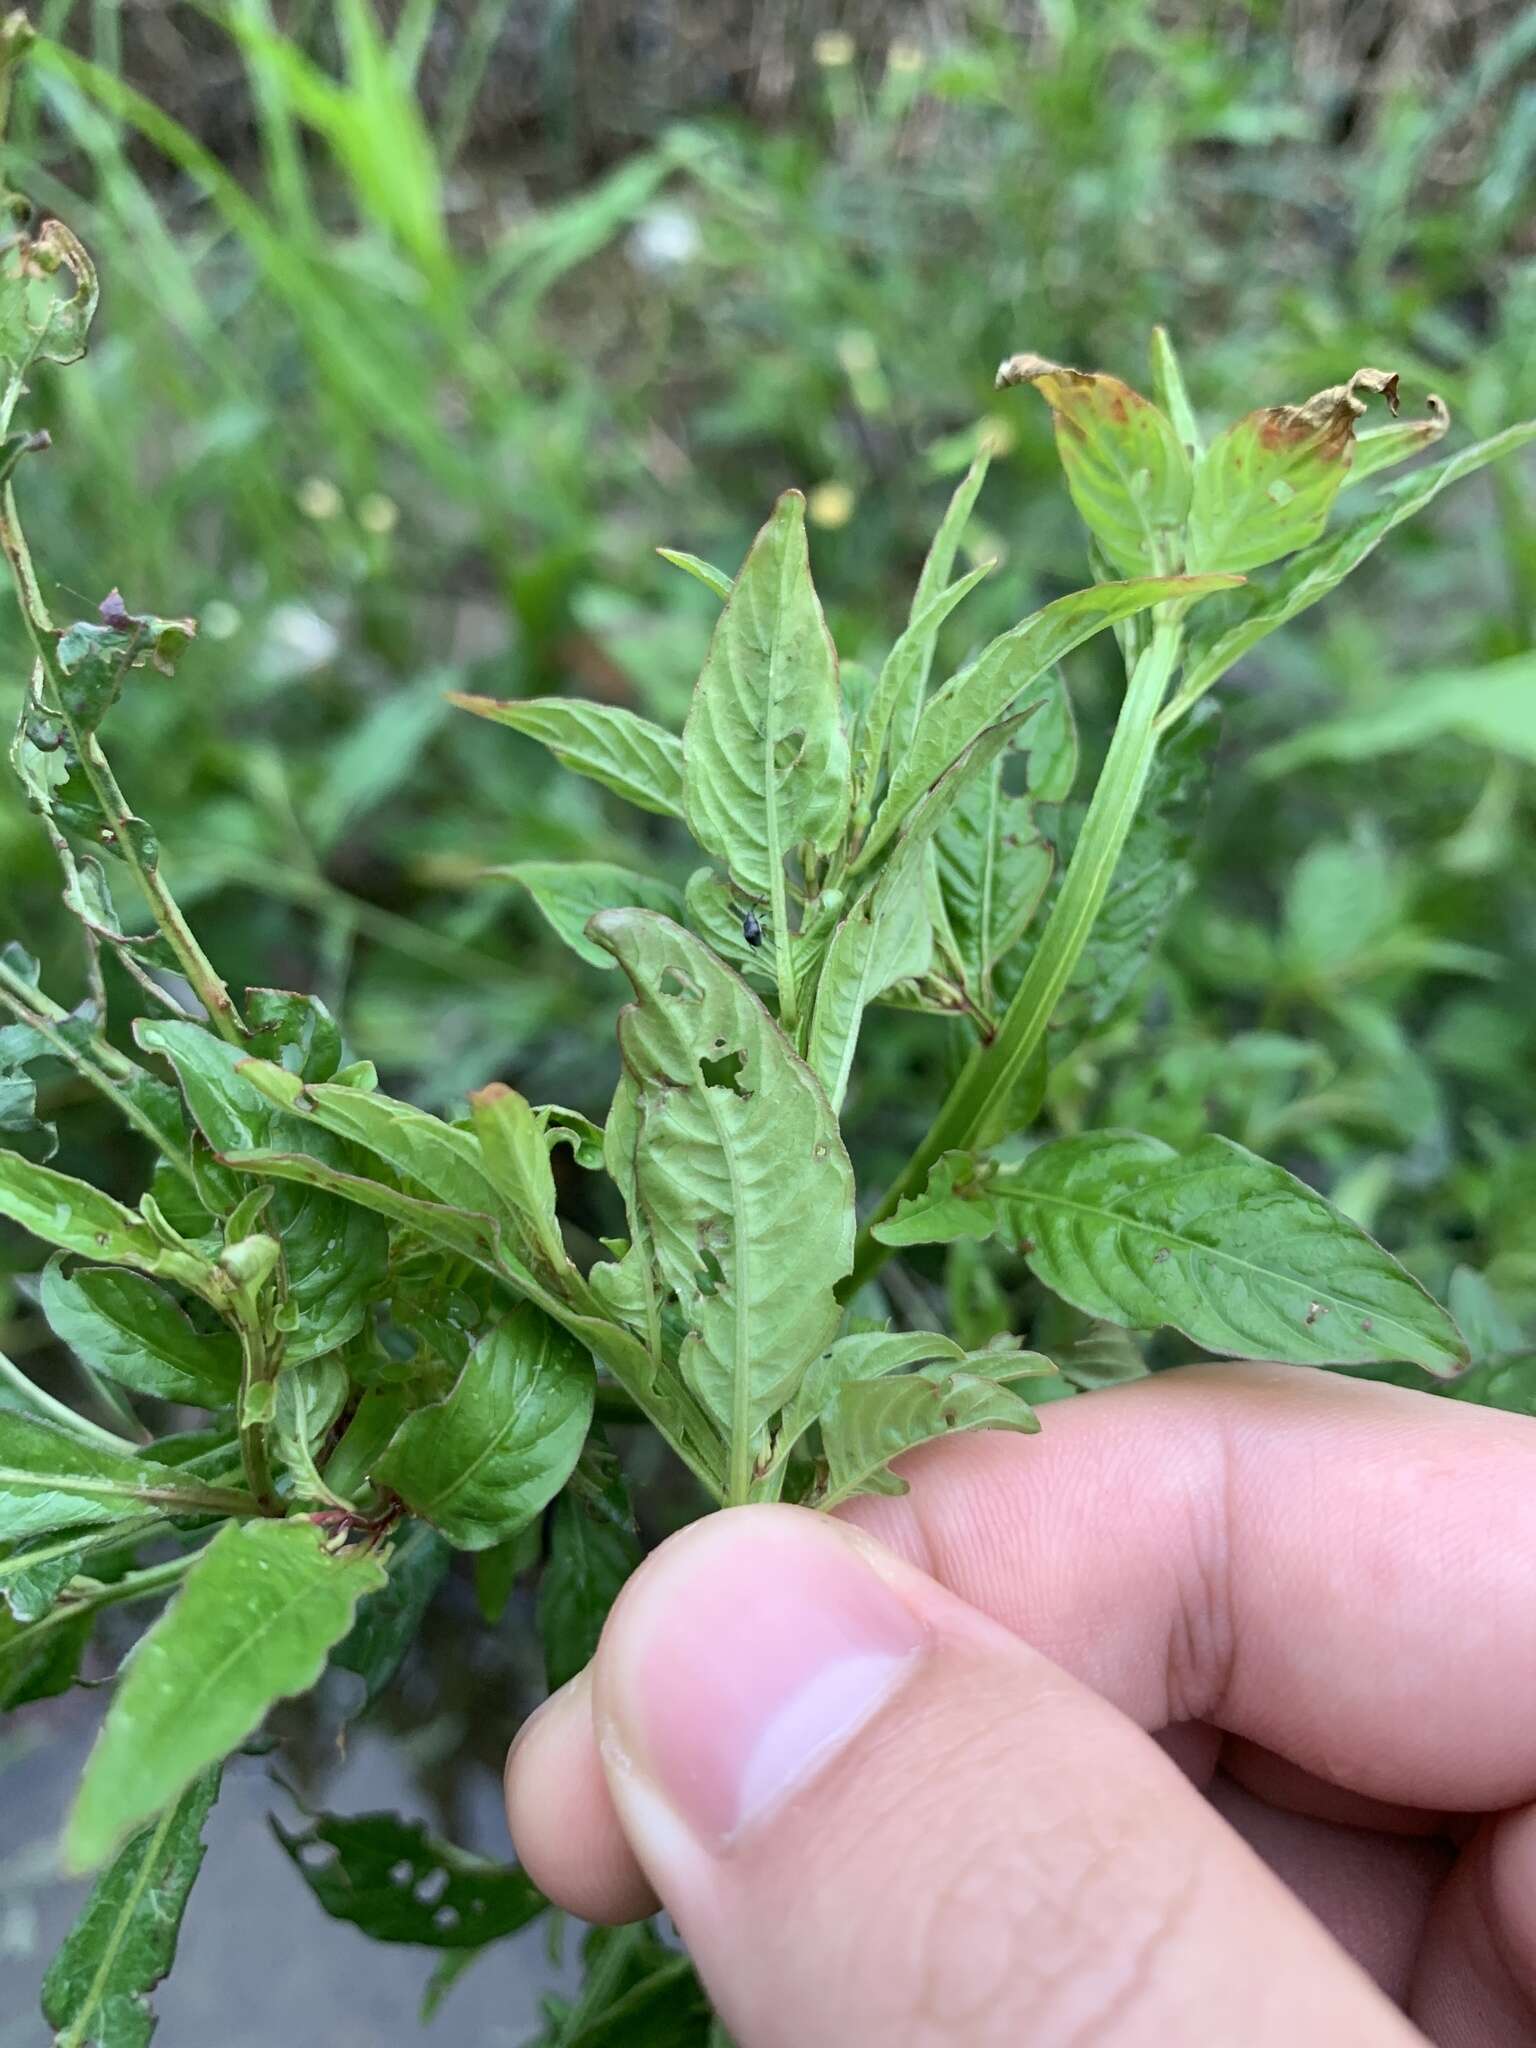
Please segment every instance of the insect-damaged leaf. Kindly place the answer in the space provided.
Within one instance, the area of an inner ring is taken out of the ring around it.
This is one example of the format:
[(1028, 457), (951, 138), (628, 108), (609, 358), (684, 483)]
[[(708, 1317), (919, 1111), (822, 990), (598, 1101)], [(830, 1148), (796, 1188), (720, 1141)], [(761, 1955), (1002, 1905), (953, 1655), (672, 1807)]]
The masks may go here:
[(743, 888), (767, 895), (780, 885), (784, 858), (801, 840), (829, 852), (840, 838), (850, 804), (848, 748), (838, 688), (836, 657), (811, 578), (804, 527), (804, 500), (798, 492), (786, 492), (754, 542), (716, 627), (690, 707), (683, 738), (685, 807), (688, 825), (699, 844), (728, 868)]
[(521, 883), (558, 936), (587, 963), (609, 970), (614, 966), (612, 957), (585, 936), (586, 922), (601, 909), (639, 907), (658, 910), (678, 919), (683, 914), (681, 893), (662, 882), (610, 862), (585, 862), (528, 862), (486, 870), (487, 875)]
[(1327, 595), (1377, 547), (1386, 534), (1424, 508), (1447, 486), (1536, 440), (1536, 420), (1517, 425), (1384, 487), (1376, 507), (1300, 552), (1269, 582), (1250, 585), (1240, 599), (1241, 616), (1235, 623), (1194, 632), (1179, 695), (1188, 699), (1200, 695), (1256, 643)]
[(518, 1532), (549, 1503), (574, 1467), (591, 1420), (595, 1384), (586, 1349), (536, 1309), (526, 1304), (511, 1311), (478, 1340), (447, 1399), (406, 1417), (372, 1475), (462, 1549), (483, 1550)]
[(1056, 601), (995, 640), (929, 700), (918, 723), (911, 747), (894, 764), (889, 787), (859, 861), (862, 865), (890, 840), (924, 792), (984, 730), (1017, 705), (1021, 693), (1035, 685), (1042, 696), (1047, 688), (1042, 679), (1065, 654), (1106, 627), (1162, 601), (1187, 601), (1234, 585), (1232, 577), (1174, 577), (1101, 584)]
[(1058, 452), (1074, 504), (1108, 561), (1127, 576), (1163, 572), (1178, 565), (1185, 517), (1190, 503), (1191, 475), (1188, 455), (1167, 415), (1116, 377), (1072, 369), (1028, 353), (1005, 360), (996, 375), (998, 388), (1029, 382), (1043, 395), (1054, 414)]
[(674, 735), (621, 707), (557, 697), (502, 701), (480, 696), (455, 694), (449, 700), (463, 709), (506, 725), (544, 744), (563, 766), (595, 780), (644, 810), (663, 815), (683, 816), (683, 745)]
[(921, 1192), (900, 1202), (893, 1216), (873, 1227), (873, 1235), (882, 1243), (895, 1247), (926, 1243), (947, 1243), (963, 1239), (986, 1240), (1000, 1228), (1001, 1213), (993, 1198), (993, 1168), (980, 1165), (969, 1153), (957, 1150), (944, 1153), (935, 1163)]
[(193, 1565), (175, 1598), (127, 1658), (106, 1721), (88, 1760), (65, 1837), (65, 1861), (77, 1873), (99, 1866), (127, 1835), (177, 1797), (196, 1776), (247, 1739), (275, 1701), (306, 1690), (317, 1681), (331, 1647), (349, 1631), (358, 1600), (385, 1584), (385, 1570), (373, 1556), (329, 1553), (318, 1528), (302, 1520), (226, 1523)]
[(273, 1831), (327, 1914), (358, 1926), (373, 1939), (453, 1950), (473, 1949), (513, 1933), (545, 1911), (549, 1903), (520, 1869), (497, 1867), (430, 1836), (422, 1823), (381, 1812), (351, 1816), (320, 1815), (292, 1834), (273, 1819)]
[(592, 934), (618, 957), (639, 998), (620, 1014), (621, 1086), (637, 1137), (626, 1167), (636, 1239), (649, 1244), (663, 1283), (675, 1295), (688, 1331), (682, 1351), (683, 1371), (733, 1447), (743, 1450), (762, 1421), (788, 1395), (806, 1361), (825, 1345), (839, 1316), (833, 1289), (851, 1266), (854, 1222), (852, 1170), (827, 1098), (755, 995), (692, 936), (650, 912), (606, 912), (593, 921)]
[(1020, 1239), (1032, 1269), (1047, 1286), (1087, 1314), (1135, 1329), (1177, 1328), (1205, 1349), (1223, 1355), (1317, 1365), (1412, 1361), (1432, 1373), (1452, 1376), (1467, 1363), (1467, 1351), (1451, 1318), (1387, 1252), (1302, 1181), (1223, 1137), (1207, 1136), (1183, 1152), (1150, 1137), (1107, 1130), (1047, 1143), (1016, 1168), (1001, 1171), (983, 1195)]
[(937, 1365), (909, 1375), (844, 1383), (821, 1418), (822, 1442), (828, 1466), (827, 1491), (817, 1504), (828, 1508), (861, 1493), (899, 1494), (906, 1491), (905, 1483), (887, 1469), (893, 1459), (924, 1442), (960, 1431), (997, 1427), (1032, 1434), (1040, 1427), (1033, 1409), (1011, 1387), (990, 1377)]
[(157, 2024), (147, 1998), (172, 1967), (182, 1918), (205, 1852), (201, 1832), (219, 1788), (220, 1771), (216, 1767), (200, 1774), (158, 1820), (132, 1839), (98, 1880), (81, 1913), (50, 1964), (42, 1989), (42, 2011), (62, 2043), (92, 2044), (92, 2048), (147, 2048)]
[(1367, 407), (1362, 393), (1381, 394), (1394, 414), (1398, 407), (1396, 374), (1362, 367), (1346, 384), (1321, 391), (1300, 405), (1264, 408), (1239, 419), (1214, 440), (1197, 465), (1190, 505), (1187, 562), (1191, 570), (1249, 571), (1316, 540), (1348, 471), (1354, 453), (1355, 423)]
[(234, 1400), (240, 1377), (239, 1344), (229, 1331), (198, 1332), (170, 1296), (143, 1275), (106, 1268), (86, 1268), (68, 1275), (57, 1258), (44, 1270), (40, 1301), (50, 1328), (85, 1364), (135, 1391), (163, 1399), (216, 1409)]

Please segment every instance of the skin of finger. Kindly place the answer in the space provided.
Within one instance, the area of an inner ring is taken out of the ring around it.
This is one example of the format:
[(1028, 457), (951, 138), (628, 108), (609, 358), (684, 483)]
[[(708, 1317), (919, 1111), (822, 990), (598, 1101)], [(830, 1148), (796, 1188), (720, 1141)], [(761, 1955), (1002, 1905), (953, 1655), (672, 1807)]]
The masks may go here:
[(1528, 1806), (1488, 1821), (1464, 1851), (1428, 1916), (1407, 2007), (1437, 2048), (1529, 2048), (1536, 2035), (1536, 1808)]
[(1536, 1553), (1536, 1421), (1295, 1367), (1191, 1367), (1050, 1408), (1039, 1438), (998, 1433), (939, 1440), (901, 1462), (910, 1494), (851, 1503), (848, 1517), (1152, 1729), (1183, 1720), (1211, 1720), (1332, 1783), (1379, 1801), (1477, 1812), (1523, 1803), (1536, 1789), (1536, 1604), (1529, 1599), (1529, 1557)]
[(1222, 1772), (1211, 1782), (1207, 1795), (1215, 1809), (1396, 2004), (1406, 2004), (1424, 1926), (1437, 1892), (1452, 1867), (1454, 1853), (1449, 1844), (1429, 1839), (1387, 1834), (1285, 1811), (1253, 1795)]
[(700, 1545), (728, 1543), (741, 1516), (800, 1515), (793, 1509), (742, 1509), (694, 1526), (656, 1552), (623, 1592), (600, 1644), (593, 1677), (594, 1720), (617, 1810), (648, 1874), (673, 1916), (739, 2048), (824, 2048), (868, 2039), (897, 2047), (1137, 2047), (1188, 2039), (1382, 2048), (1415, 2039), (1399, 2016), (1137, 1727), (1021, 1642), (920, 1574), (828, 1522), (814, 1523), (820, 1542), (855, 1543), (928, 1630), (928, 1647), (900, 1689), (818, 1774), (722, 1849), (710, 1850), (678, 1821), (650, 1771), (633, 1712), (669, 1602), (687, 1602)]
[(1457, 1821), (1440, 1811), (1371, 1799), (1335, 1785), (1299, 1767), (1282, 1755), (1229, 1735), (1220, 1741), (1220, 1770), (1264, 1803), (1295, 1815), (1378, 1833), (1439, 1838), (1448, 1837)]
[(625, 1840), (601, 1763), (593, 1726), (590, 1668), (556, 1692), (524, 1723), (507, 1757), (505, 1791), (509, 1827), (520, 1863), (537, 1886), (584, 1920), (614, 1926), (647, 1917), (657, 1910), (657, 1899)]

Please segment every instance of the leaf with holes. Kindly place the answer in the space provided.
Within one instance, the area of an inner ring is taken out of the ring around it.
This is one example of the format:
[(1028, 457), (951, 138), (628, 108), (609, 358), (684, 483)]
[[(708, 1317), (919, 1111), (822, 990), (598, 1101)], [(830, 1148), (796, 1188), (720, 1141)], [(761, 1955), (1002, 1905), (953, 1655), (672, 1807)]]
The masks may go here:
[(582, 1346), (538, 1310), (526, 1304), (507, 1314), (477, 1341), (448, 1398), (406, 1417), (372, 1475), (461, 1549), (483, 1550), (518, 1532), (558, 1493), (575, 1464), (591, 1420), (594, 1392), (591, 1362)]
[(1069, 368), (1029, 353), (1007, 359), (997, 374), (999, 388), (1030, 383), (1048, 403), (1054, 417), (1058, 455), (1077, 511), (1109, 561), (1125, 575), (1156, 573), (1177, 566), (1181, 560), (1183, 529), (1192, 494), (1189, 456), (1166, 414), (1116, 377)]
[(996, 1378), (938, 1365), (905, 1376), (846, 1382), (821, 1417), (822, 1439), (828, 1470), (826, 1491), (816, 1504), (829, 1508), (862, 1493), (897, 1494), (906, 1492), (906, 1483), (888, 1470), (892, 1460), (923, 1443), (951, 1433), (994, 1428), (1033, 1434), (1040, 1426), (1032, 1406)]
[(201, 1833), (220, 1786), (218, 1767), (198, 1775), (174, 1804), (125, 1846), (97, 1882), (84, 1907), (49, 1966), (42, 1988), (42, 2009), (60, 2044), (92, 2044), (92, 2048), (147, 2048), (157, 2024), (148, 1997), (172, 1967), (183, 1915), (205, 1853)]
[(1109, 1130), (1050, 1142), (994, 1178), (984, 1198), (1005, 1211), (1037, 1278), (1086, 1314), (1138, 1330), (1175, 1327), (1203, 1348), (1221, 1355), (1316, 1365), (1366, 1364), (1407, 1360), (1441, 1376), (1453, 1376), (1467, 1364), (1467, 1349), (1450, 1317), (1384, 1249), (1304, 1183), (1225, 1138), (1208, 1135), (1182, 1153), (1154, 1138)]
[(683, 816), (683, 748), (676, 736), (621, 707), (559, 697), (503, 701), (481, 696), (451, 694), (450, 701), (462, 709), (503, 724), (542, 743), (564, 767), (595, 780), (641, 809), (662, 815)]
[(545, 1912), (549, 1903), (520, 1869), (493, 1865), (430, 1836), (424, 1825), (389, 1812), (348, 1816), (317, 1814), (304, 1828), (290, 1832), (274, 1819), (272, 1829), (322, 1908), (332, 1917), (356, 1925), (374, 1940), (447, 1949), (474, 1949), (512, 1934)]
[(833, 1289), (851, 1266), (854, 1221), (852, 1169), (824, 1092), (754, 994), (691, 935), (652, 913), (606, 912), (592, 923), (593, 937), (615, 952), (638, 998), (620, 1014), (620, 1047), (636, 1137), (629, 1163), (632, 1202), (666, 1288), (674, 1294), (688, 1331), (682, 1353), (683, 1372), (722, 1430), (739, 1478), (762, 1423), (791, 1391), (807, 1361), (826, 1345), (839, 1315)]
[(848, 748), (838, 688), (836, 657), (811, 578), (804, 526), (804, 500), (798, 492), (786, 492), (755, 540), (716, 627), (689, 711), (683, 738), (685, 807), (688, 826), (701, 847), (722, 862), (743, 887), (766, 896), (782, 890), (784, 859), (801, 840), (826, 853), (837, 846), (850, 804)]
[(356, 1552), (332, 1555), (314, 1524), (296, 1521), (226, 1522), (192, 1566), (174, 1599), (126, 1659), (105, 1721), (87, 1763), (65, 1836), (65, 1864), (76, 1873), (93, 1869), (110, 1857), (127, 1836), (178, 1797), (199, 1773), (225, 1756), (253, 1733), (274, 1701), (305, 1691), (316, 1682), (332, 1647), (348, 1633), (358, 1601), (387, 1582), (379, 1560)]

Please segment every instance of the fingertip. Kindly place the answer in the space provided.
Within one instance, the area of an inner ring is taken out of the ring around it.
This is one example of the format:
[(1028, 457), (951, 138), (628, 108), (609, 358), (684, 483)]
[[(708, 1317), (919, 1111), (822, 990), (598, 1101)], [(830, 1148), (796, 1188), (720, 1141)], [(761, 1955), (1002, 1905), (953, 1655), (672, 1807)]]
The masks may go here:
[(645, 1918), (657, 1910), (657, 1901), (626, 1841), (604, 1776), (593, 1725), (589, 1670), (557, 1691), (523, 1724), (508, 1753), (504, 1782), (508, 1822), (518, 1859), (529, 1876), (557, 1905), (585, 1920), (611, 1926)]

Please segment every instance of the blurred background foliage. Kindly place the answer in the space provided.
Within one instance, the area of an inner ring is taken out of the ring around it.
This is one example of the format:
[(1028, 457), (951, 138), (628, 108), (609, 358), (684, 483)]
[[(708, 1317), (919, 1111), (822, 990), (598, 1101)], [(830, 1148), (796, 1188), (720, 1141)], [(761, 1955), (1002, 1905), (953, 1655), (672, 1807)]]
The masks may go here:
[[(1536, 17), (1529, 8), (1298, 0), (925, 0), (670, 0), (291, 0), (46, 0), (12, 120), (9, 181), (73, 225), (100, 265), (104, 300), (87, 362), (38, 379), (31, 416), (55, 441), (20, 477), (28, 529), (57, 617), (86, 616), (114, 584), (133, 610), (200, 616), (201, 637), (174, 679), (136, 672), (107, 740), (130, 800), (160, 831), (168, 876), (228, 979), (318, 991), (392, 1087), (439, 1108), (496, 1076), (601, 1116), (613, 1085), (616, 984), (567, 955), (497, 865), (577, 854), (680, 875), (686, 853), (668, 827), (551, 768), (532, 744), (451, 711), (446, 692), (594, 694), (677, 724), (705, 648), (715, 601), (652, 552), (670, 544), (734, 568), (776, 491), (808, 489), (814, 568), (844, 660), (877, 663), (898, 629), (936, 516), (983, 433), (999, 450), (967, 547), (1000, 565), (947, 629), (947, 660), (1088, 576), (1041, 406), (991, 389), (998, 358), (1020, 347), (1142, 380), (1149, 326), (1168, 323), (1208, 418), (1301, 397), (1369, 362), (1400, 368), (1410, 411), (1435, 389), (1453, 412), (1451, 447), (1536, 412)], [(1406, 527), (1328, 602), (1261, 646), (1228, 683), (1201, 823), (1185, 776), (1134, 851), (1166, 940), (1105, 1016), (1081, 1007), (1057, 1037), (1046, 1112), (1062, 1129), (1115, 1121), (1175, 1139), (1221, 1129), (1321, 1184), (1457, 1308), (1480, 1363), (1458, 1392), (1536, 1409), (1536, 1018), (1536, 806), (1536, 471), (1505, 462)], [(866, 1192), (904, 1158), (936, 1103), (947, 1049), (931, 1020), (881, 1011), (846, 1118)], [(490, 1777), (509, 1722), (508, 1661), (529, 1685), (526, 1612), (464, 1681), (501, 1704), (489, 1722), (443, 1693), (442, 1654), (414, 1657), (394, 1706), (428, 1774), (470, 1745)], [(45, 986), (68, 1005), (84, 988), (47, 843), (14, 794), (0, 801), (3, 932), (43, 958)], [(1018, 1320), (1022, 1276), (961, 1245), (944, 1270), (890, 1270), (971, 1343)], [(143, 1160), (63, 1072), (51, 1091), (67, 1169), (136, 1189)], [(1095, 642), (1068, 669), (1090, 767), (1115, 711), (1113, 651)], [(19, 1359), (47, 1339), (8, 1263), (32, 1256), (14, 1239), (0, 1253), (0, 1348)], [(16, 705), (26, 661), (10, 607), (0, 621), (0, 716)], [(473, 1593), (459, 1585), (434, 1625), (458, 1643)], [(431, 1787), (439, 1809), (464, 1799), (459, 1764)], [(121, 1032), (136, 992), (113, 987)]]

